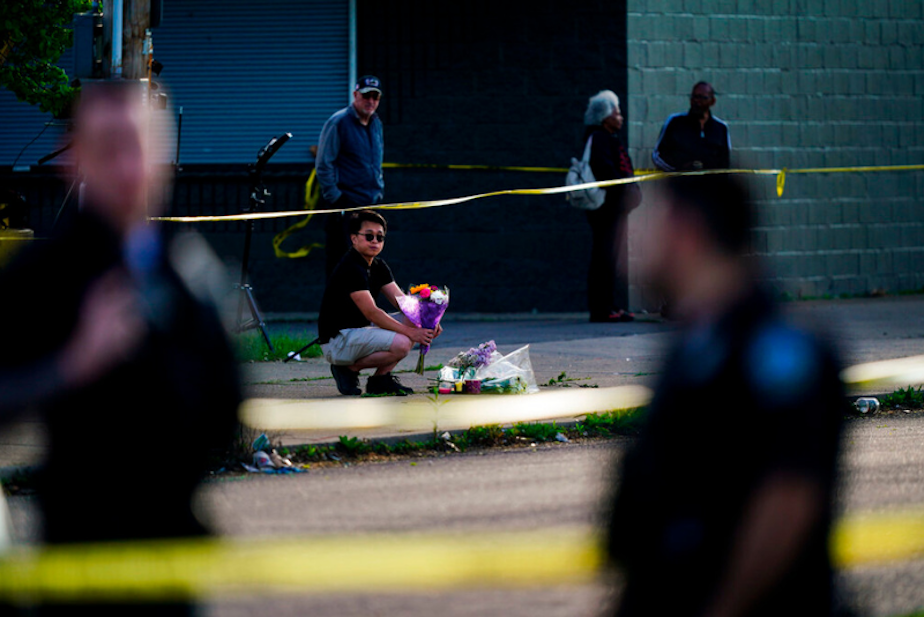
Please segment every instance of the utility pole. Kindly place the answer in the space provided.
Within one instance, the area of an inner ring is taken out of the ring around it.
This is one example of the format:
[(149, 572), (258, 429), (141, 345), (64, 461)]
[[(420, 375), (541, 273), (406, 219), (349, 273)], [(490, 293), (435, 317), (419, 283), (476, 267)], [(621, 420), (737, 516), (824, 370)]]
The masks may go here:
[(103, 65), (103, 78), (136, 80), (148, 77), (148, 59), (145, 55), (145, 42), (146, 32), (151, 26), (151, 0), (108, 0), (103, 3), (104, 44)]
[(148, 78), (148, 60), (145, 47), (145, 39), (151, 25), (151, 0), (123, 0), (123, 13), (122, 76), (126, 80), (135, 80)]

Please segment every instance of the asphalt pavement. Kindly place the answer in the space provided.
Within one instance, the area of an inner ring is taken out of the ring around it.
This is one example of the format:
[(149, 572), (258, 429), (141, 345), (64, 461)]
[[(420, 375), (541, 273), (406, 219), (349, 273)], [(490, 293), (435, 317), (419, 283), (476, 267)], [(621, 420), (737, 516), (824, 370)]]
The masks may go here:
[[(493, 450), (438, 457), (397, 458), (380, 463), (313, 468), (308, 473), (284, 477), (270, 476), (225, 477), (206, 483), (201, 494), (202, 510), (222, 535), (238, 538), (326, 536), (340, 534), (359, 537), (425, 531), (466, 537), (481, 531), (549, 530), (593, 527), (612, 477), (609, 473), (628, 440), (622, 439)], [(647, 315), (632, 324), (590, 324), (580, 315), (521, 315), (515, 316), (457, 316), (446, 319), (445, 333), (432, 348), (426, 364), (444, 363), (457, 352), (492, 338), (505, 353), (528, 343), (536, 380), (543, 384), (565, 372), (571, 387), (653, 383), (676, 324)], [(422, 590), (416, 593), (370, 593), (303, 596), (273, 595), (254, 598), (215, 598), (206, 603), (205, 614), (224, 617), (261, 614), (398, 615), (596, 615), (620, 585), (618, 579), (588, 584), (525, 588)], [(924, 506), (924, 423), (921, 415), (888, 414), (848, 421), (838, 500), (844, 514), (917, 510)], [(841, 350), (844, 365), (924, 354), (924, 296), (787, 303), (795, 317), (821, 324)], [(840, 582), (860, 614), (883, 616), (907, 614), (924, 606), (924, 560), (917, 560), (859, 566), (839, 573)], [(248, 396), (256, 397), (339, 399), (325, 362), (314, 359), (304, 362), (255, 363), (244, 366)], [(0, 466), (38, 463), (43, 451), (40, 424), (22, 421), (0, 434)], [(9, 499), (17, 538), (34, 541), (39, 524), (33, 496)], [(332, 440), (337, 434), (331, 431), (295, 431), (283, 437), (289, 443)], [(312, 321), (273, 321), (270, 328), (315, 333)], [(423, 398), (426, 378), (402, 372), (403, 380), (422, 392), (409, 398)], [(395, 437), (396, 429), (387, 428), (349, 433), (370, 438)], [(410, 370), (417, 360), (415, 351), (398, 369)], [(856, 390), (854, 395), (882, 393)], [(726, 427), (734, 418), (721, 419)]]
[[(436, 340), (425, 360), (428, 367), (446, 362), (459, 352), (493, 339), (504, 354), (527, 345), (538, 384), (546, 384), (564, 373), (566, 381), (548, 388), (591, 386), (605, 387), (632, 384), (651, 385), (657, 377), (667, 345), (678, 324), (644, 313), (633, 323), (603, 324), (589, 323), (584, 314), (453, 315), (450, 311), (444, 319), (444, 334)], [(841, 352), (842, 361), (846, 365), (924, 354), (924, 294), (893, 297), (793, 302), (783, 305), (793, 316), (828, 333)], [(242, 365), (247, 397), (291, 399), (339, 399), (327, 362), (317, 357), (301, 362), (261, 362)], [(40, 422), (26, 418), (0, 431), (0, 468), (40, 463), (45, 448)], [(311, 339), (316, 333), (316, 323), (298, 315), (267, 316), (271, 331), (302, 335)], [(275, 440), (287, 445), (334, 442), (343, 431), (332, 430), (296, 431), (276, 433)], [(397, 366), (402, 381), (417, 391), (411, 398), (423, 397), (435, 371), (420, 376), (411, 372), (417, 361), (417, 350)], [(349, 431), (350, 436), (377, 439), (407, 436), (405, 431), (392, 427)], [(854, 390), (854, 395), (878, 394), (882, 392)]]

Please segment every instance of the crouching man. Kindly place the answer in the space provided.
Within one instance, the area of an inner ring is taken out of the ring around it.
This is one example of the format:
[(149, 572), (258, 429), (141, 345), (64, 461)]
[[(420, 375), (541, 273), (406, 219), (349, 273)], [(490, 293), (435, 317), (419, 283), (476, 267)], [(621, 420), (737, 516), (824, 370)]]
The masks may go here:
[(348, 223), (352, 247), (334, 269), (328, 281), (321, 304), (318, 323), (320, 343), (325, 358), (331, 365), (331, 371), (340, 393), (346, 395), (360, 395), (359, 372), (363, 369), (375, 369), (374, 375), (369, 376), (366, 387), (367, 394), (407, 395), (413, 393), (412, 389), (403, 385), (391, 372), (400, 361), (407, 356), (415, 343), (429, 345), (442, 330), (416, 327), (405, 319), (398, 321), (376, 305), (376, 298), (380, 292), (398, 309), (397, 297), (404, 295), (395, 282), (389, 266), (378, 256), (384, 248), (387, 224), (380, 214), (369, 209), (351, 213)]

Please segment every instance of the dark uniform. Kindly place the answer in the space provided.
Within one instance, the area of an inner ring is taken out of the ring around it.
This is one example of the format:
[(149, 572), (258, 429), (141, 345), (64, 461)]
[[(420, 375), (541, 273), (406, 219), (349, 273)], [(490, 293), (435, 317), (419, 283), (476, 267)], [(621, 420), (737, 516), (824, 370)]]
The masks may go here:
[[(670, 354), (641, 437), (627, 455), (609, 520), (609, 552), (626, 573), (626, 587), (618, 615), (698, 615), (707, 608), (725, 571), (745, 509), (756, 489), (775, 472), (791, 472), (818, 482), (828, 496), (833, 492), (841, 422), (846, 410), (838, 368), (832, 352), (818, 338), (784, 321), (764, 294), (754, 291), (713, 324), (684, 332)], [(829, 615), (832, 609), (831, 569), (827, 542), (832, 517), (831, 504), (825, 502), (823, 515), (812, 527), (791, 566), (748, 615), (755, 616)]]
[[(118, 236), (99, 217), (83, 212), (60, 236), (22, 255), (19, 261), (0, 274), (6, 300), (0, 304), (0, 323), (5, 324), (4, 343), (0, 358), (0, 371), (40, 365), (73, 335), (84, 295), (92, 282), (115, 266), (126, 266), (140, 291), (149, 331), (129, 359), (92, 384), (45, 398), (39, 407), (48, 431), (48, 456), (39, 481), (38, 500), (44, 517), (44, 540), (52, 544), (202, 536), (208, 532), (193, 510), (193, 495), (216, 451), (226, 452), (237, 425), (237, 409), (242, 397), (237, 364), (214, 305), (190, 288), (170, 261), (169, 248), (152, 233), (136, 252), (124, 251)], [(82, 606), (85, 614), (106, 615), (189, 614), (190, 607), (181, 602), (174, 605)], [(70, 613), (71, 607), (45, 607), (42, 614)]]

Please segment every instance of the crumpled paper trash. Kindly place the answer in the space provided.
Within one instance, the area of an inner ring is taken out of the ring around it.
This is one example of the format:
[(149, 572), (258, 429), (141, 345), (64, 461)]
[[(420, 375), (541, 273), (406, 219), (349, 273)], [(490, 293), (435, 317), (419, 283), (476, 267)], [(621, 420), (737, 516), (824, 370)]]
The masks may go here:
[(278, 454), (274, 448), (269, 452), (264, 451), (270, 447), (270, 441), (265, 434), (261, 434), (252, 444), (255, 451), (253, 455), (253, 464), (241, 463), (242, 467), (249, 472), (254, 473), (277, 474), (303, 473), (308, 471), (307, 469), (295, 466), (290, 460)]

